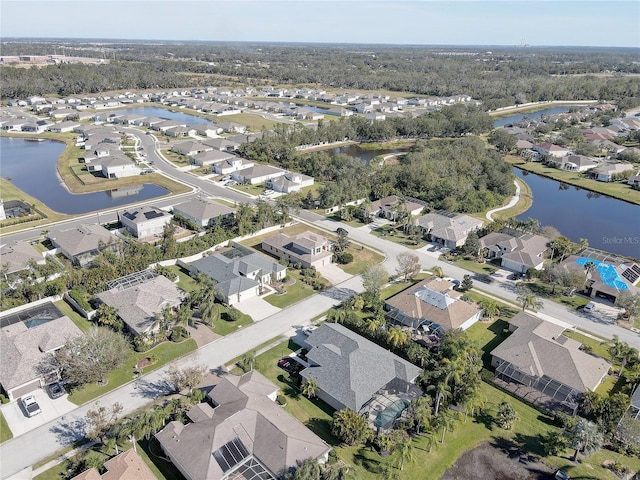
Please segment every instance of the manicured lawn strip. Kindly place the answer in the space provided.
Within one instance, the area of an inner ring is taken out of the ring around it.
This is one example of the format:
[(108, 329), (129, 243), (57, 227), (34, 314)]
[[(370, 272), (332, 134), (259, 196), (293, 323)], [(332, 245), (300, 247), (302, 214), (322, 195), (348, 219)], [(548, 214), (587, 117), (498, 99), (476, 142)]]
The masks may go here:
[(430, 276), (429, 274), (425, 273), (418, 273), (414, 278), (414, 279), (408, 282), (403, 282), (399, 281), (391, 283), (381, 290), (380, 297), (385, 300), (410, 287)]
[(538, 296), (548, 298), (556, 302), (567, 306), (573, 309), (577, 309), (587, 304), (590, 300), (588, 298), (579, 295), (569, 296), (561, 294), (561, 288), (557, 287), (555, 289), (555, 293), (553, 293), (553, 286), (546, 284), (539, 280), (532, 281), (527, 281), (526, 284), (533, 293)]
[(498, 266), (490, 262), (480, 263), (474, 260), (467, 260), (459, 255), (455, 257), (450, 257), (454, 262), (455, 265), (459, 267), (482, 275), (489, 274), (489, 275), (497, 271), (499, 268)]
[(13, 435), (2, 413), (0, 411), (0, 443), (2, 443), (13, 438)]
[(584, 345), (591, 348), (591, 352), (596, 355), (606, 359), (606, 360), (611, 361), (611, 356), (608, 350), (608, 347), (606, 341), (600, 341), (581, 334), (573, 330), (566, 329), (563, 334), (568, 337), (574, 339), (578, 341)]
[[(521, 190), (518, 202), (511, 208), (497, 212), (491, 217), (494, 219), (505, 219), (517, 216), (527, 211), (533, 203), (533, 195), (530, 186), (525, 182), (518, 178), (514, 179), (519, 185)], [(505, 199), (505, 204), (509, 202), (511, 198)], [(486, 211), (485, 213), (485, 219), (486, 217)]]
[(198, 284), (195, 279), (192, 278), (185, 269), (176, 265), (168, 267), (171, 271), (177, 275), (179, 279), (177, 285), (188, 293), (198, 289)]
[(197, 345), (194, 339), (188, 339), (180, 343), (165, 342), (146, 352), (136, 353), (121, 367), (107, 375), (108, 384), (103, 386), (95, 384), (89, 384), (77, 389), (70, 393), (68, 399), (75, 404), (80, 405), (88, 402), (133, 380), (133, 373), (134, 367), (137, 361), (154, 354), (157, 358), (157, 362), (144, 368), (144, 373), (148, 373), (164, 365), (169, 362), (190, 352), (197, 349)]
[(313, 288), (306, 284), (301, 279), (300, 271), (289, 269), (287, 273), (287, 278), (292, 278), (296, 280), (293, 285), (285, 286), (286, 293), (282, 294), (273, 293), (263, 299), (275, 307), (285, 308), (297, 302), (315, 294), (316, 292)]
[(240, 185), (235, 185), (230, 188), (250, 195), (257, 196), (261, 194), (265, 191), (265, 187), (263, 184), (257, 185), (245, 184), (247, 185), (242, 185), (238, 184)]
[[(238, 320), (234, 321), (229, 321), (225, 310), (225, 312), (221, 314), (221, 318), (216, 321), (211, 329), (215, 333), (223, 336), (234, 332), (240, 328), (252, 324), (253, 320), (250, 316), (238, 311), (239, 316)], [(222, 305), (219, 306), (223, 309)]]
[(81, 331), (85, 332), (91, 328), (94, 324), (74, 310), (66, 301), (62, 300), (53, 303), (62, 313), (70, 318), (73, 322)]
[(66, 460), (34, 477), (34, 480), (59, 480), (63, 478), (68, 468), (69, 462), (70, 461)]
[(640, 191), (634, 190), (631, 186), (621, 182), (601, 182), (591, 179), (586, 178), (577, 172), (571, 172), (545, 166), (538, 162), (526, 162), (521, 158), (516, 156), (508, 155), (504, 160), (523, 170), (538, 174), (568, 184), (580, 187), (591, 191), (623, 200), (640, 206)]
[(385, 256), (370, 249), (353, 243), (348, 247), (347, 251), (353, 255), (354, 259), (351, 263), (344, 265), (336, 265), (345, 272), (352, 275), (357, 275), (363, 272), (367, 267), (378, 264), (384, 261)]

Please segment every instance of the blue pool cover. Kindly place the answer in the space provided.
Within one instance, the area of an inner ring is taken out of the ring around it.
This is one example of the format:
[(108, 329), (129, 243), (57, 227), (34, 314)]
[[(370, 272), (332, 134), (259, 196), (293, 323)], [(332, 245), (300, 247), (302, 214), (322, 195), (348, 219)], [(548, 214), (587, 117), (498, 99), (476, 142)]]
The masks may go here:
[(614, 266), (610, 264), (598, 261), (592, 258), (586, 257), (581, 257), (576, 260), (576, 263), (583, 266), (589, 262), (593, 262), (598, 270), (601, 280), (604, 284), (610, 287), (615, 288), (618, 290), (629, 290), (628, 286), (618, 274)]

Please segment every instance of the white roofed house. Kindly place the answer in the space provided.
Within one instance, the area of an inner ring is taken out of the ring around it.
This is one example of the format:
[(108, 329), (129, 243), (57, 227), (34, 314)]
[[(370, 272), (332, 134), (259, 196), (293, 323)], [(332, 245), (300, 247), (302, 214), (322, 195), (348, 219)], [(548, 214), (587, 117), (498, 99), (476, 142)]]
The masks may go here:
[(637, 167), (631, 164), (627, 163), (613, 163), (596, 168), (591, 171), (591, 173), (597, 181), (609, 182), (614, 181), (615, 178), (624, 174), (627, 173), (632, 176)]
[(195, 133), (195, 131), (192, 127), (176, 126), (177, 127), (170, 128), (165, 131), (165, 135), (173, 137), (184, 137), (189, 136)]
[(232, 133), (244, 133), (246, 130), (246, 126), (233, 122), (222, 122), (217, 125), (225, 131), (223, 132)]
[(589, 170), (598, 166), (598, 162), (594, 159), (581, 155), (569, 155), (562, 157), (552, 157), (548, 162), (559, 169), (571, 171), (582, 172)]
[(212, 170), (217, 174), (224, 175), (231, 174), (242, 170), (243, 171), (250, 168), (254, 166), (254, 163), (246, 159), (235, 156), (231, 157), (233, 158), (228, 158), (225, 160), (221, 160), (213, 162), (211, 165)]
[(101, 169), (102, 175), (107, 178), (120, 178), (140, 175), (142, 170), (128, 157), (122, 154), (123, 155), (111, 155), (100, 159)]
[(40, 252), (27, 241), (15, 241), (10, 243), (0, 245), (0, 270), (6, 278), (20, 271), (28, 269), (33, 262), (39, 265), (44, 265), (46, 261), (42, 253)]
[(314, 234), (310, 232), (304, 232), (291, 238), (284, 234), (278, 234), (263, 240), (262, 245), (263, 250), (289, 262), (295, 264), (300, 264), (303, 268), (320, 267), (332, 263), (333, 252), (332, 249), (333, 242), (322, 236)]
[(426, 205), (425, 203), (416, 199), (402, 197), (396, 195), (392, 195), (372, 202), (369, 210), (370, 214), (380, 216), (395, 221), (403, 211), (412, 216), (420, 215)]
[(55, 230), (48, 233), (48, 237), (52, 244), (67, 258), (76, 265), (83, 266), (91, 261), (104, 250), (115, 247), (115, 237), (105, 228), (100, 225), (90, 224), (85, 224), (74, 228), (62, 230)]
[(268, 165), (256, 165), (254, 166), (233, 172), (232, 177), (235, 180), (242, 183), (247, 183), (253, 185), (260, 184), (272, 179), (285, 175), (286, 171), (282, 169)]
[(220, 132), (221, 134), (223, 130), (214, 124), (200, 124), (193, 127), (198, 135), (209, 137), (216, 137)]
[(173, 211), (174, 215), (178, 214), (191, 221), (203, 228), (209, 226), (217, 219), (223, 220), (233, 216), (236, 210), (211, 200), (200, 198), (193, 198), (192, 200), (174, 206)]
[(172, 218), (171, 214), (159, 208), (151, 206), (143, 206), (141, 207), (132, 207), (119, 214), (119, 219), (122, 224), (131, 234), (140, 239), (163, 234), (165, 225), (169, 224)]
[(189, 141), (181, 142), (176, 144), (171, 147), (171, 151), (175, 152), (179, 154), (187, 156), (191, 156), (195, 155), (199, 153), (213, 150), (213, 148), (202, 143), (201, 142), (188, 140)]
[(202, 151), (194, 155), (190, 156), (192, 163), (201, 166), (211, 165), (219, 162), (221, 163), (228, 160), (232, 160), (238, 158), (233, 154), (224, 151), (214, 150), (208, 150), (206, 151)]
[(267, 184), (271, 189), (277, 192), (287, 193), (298, 192), (303, 188), (314, 184), (314, 179), (313, 177), (294, 172), (288, 172), (283, 175), (268, 181)]

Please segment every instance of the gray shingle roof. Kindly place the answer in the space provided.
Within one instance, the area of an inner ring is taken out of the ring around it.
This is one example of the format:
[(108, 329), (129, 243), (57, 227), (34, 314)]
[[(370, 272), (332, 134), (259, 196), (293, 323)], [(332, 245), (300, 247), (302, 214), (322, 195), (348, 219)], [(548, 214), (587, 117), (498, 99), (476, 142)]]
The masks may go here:
[(182, 214), (203, 221), (234, 213), (234, 209), (218, 203), (199, 198), (195, 198), (187, 202), (182, 203), (173, 207), (174, 213)]
[(491, 355), (504, 361), (509, 362), (525, 373), (538, 377), (546, 376), (567, 385), (580, 392), (595, 389), (609, 369), (611, 365), (602, 358), (590, 355), (578, 349), (580, 343), (571, 341), (562, 335), (565, 328), (521, 312), (510, 321), (517, 328), (510, 336), (492, 351)]
[(5, 244), (0, 246), (0, 264), (3, 268), (6, 264), (7, 269), (6, 273), (9, 274), (25, 269), (31, 260), (42, 263), (44, 260), (44, 256), (29, 243), (25, 241), (16, 241), (10, 244)]
[(114, 236), (105, 228), (100, 225), (92, 224), (85, 224), (71, 229), (55, 231), (49, 234), (49, 238), (58, 246), (73, 256), (97, 250), (101, 244), (108, 244), (114, 241)]
[(333, 323), (324, 323), (307, 338), (306, 342), (310, 347), (307, 357), (312, 365), (301, 372), (302, 377), (313, 379), (321, 390), (352, 410), (357, 411), (374, 396), (378, 390), (397, 378), (411, 384), (421, 372), (420, 368), (390, 352), (341, 325)]
[(217, 480), (223, 478), (224, 472), (212, 453), (237, 437), (251, 454), (275, 476), (279, 477), (299, 462), (307, 458), (317, 458), (328, 452), (329, 446), (301, 423), (286, 412), (270, 398), (278, 390), (275, 385), (255, 370), (242, 376), (227, 375), (213, 389), (209, 395), (216, 406), (213, 410), (208, 404), (198, 404), (187, 413), (193, 423), (186, 425), (173, 421), (155, 436), (163, 448), (179, 463), (192, 480)]

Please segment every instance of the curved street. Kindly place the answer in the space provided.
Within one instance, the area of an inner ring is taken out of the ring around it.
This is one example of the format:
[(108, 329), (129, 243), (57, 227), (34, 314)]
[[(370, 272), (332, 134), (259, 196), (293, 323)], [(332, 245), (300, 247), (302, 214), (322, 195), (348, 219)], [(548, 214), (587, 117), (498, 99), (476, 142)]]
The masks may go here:
[[(213, 372), (230, 360), (268, 341), (291, 333), (310, 323), (312, 319), (351, 296), (363, 290), (360, 277), (354, 277), (344, 282), (225, 337), (221, 338), (174, 362), (178, 364), (204, 364)], [(8, 478), (84, 436), (84, 418), (87, 411), (95, 406), (95, 400), (59, 418), (4, 443), (0, 449), (1, 479)], [(294, 217), (313, 226), (333, 232), (339, 226), (346, 229), (353, 241), (377, 250), (387, 256), (383, 264), (389, 274), (394, 274), (397, 266), (397, 254), (411, 250), (419, 256), (423, 268), (441, 267), (446, 275), (460, 279), (469, 272), (454, 265), (439, 260), (424, 249), (412, 250), (371, 234), (371, 226), (354, 227), (327, 219), (323, 216), (303, 210)], [(192, 193), (169, 197), (147, 202), (161, 207), (175, 204), (200, 191), (207, 195), (237, 202), (253, 202), (252, 198), (177, 169), (156, 152), (157, 141), (152, 135), (146, 135), (135, 129), (124, 129), (138, 137), (149, 158), (160, 173), (192, 187)], [(617, 325), (609, 319), (593, 314), (583, 314), (551, 301), (544, 299), (540, 317), (582, 328), (609, 339), (615, 335), (632, 346), (640, 347), (640, 336)], [(170, 391), (165, 378), (169, 364), (99, 398), (102, 406), (120, 402), (125, 406), (123, 414), (128, 414)], [(481, 284), (481, 291), (514, 303), (517, 296), (514, 281), (508, 280), (504, 274), (497, 274), (492, 284)], [(74, 225), (97, 219), (96, 212), (60, 223), (67, 225)], [(5, 240), (34, 238), (35, 231), (29, 230), (4, 236)], [(116, 211), (100, 212), (100, 222), (115, 220)], [(512, 206), (513, 199), (505, 208)]]

